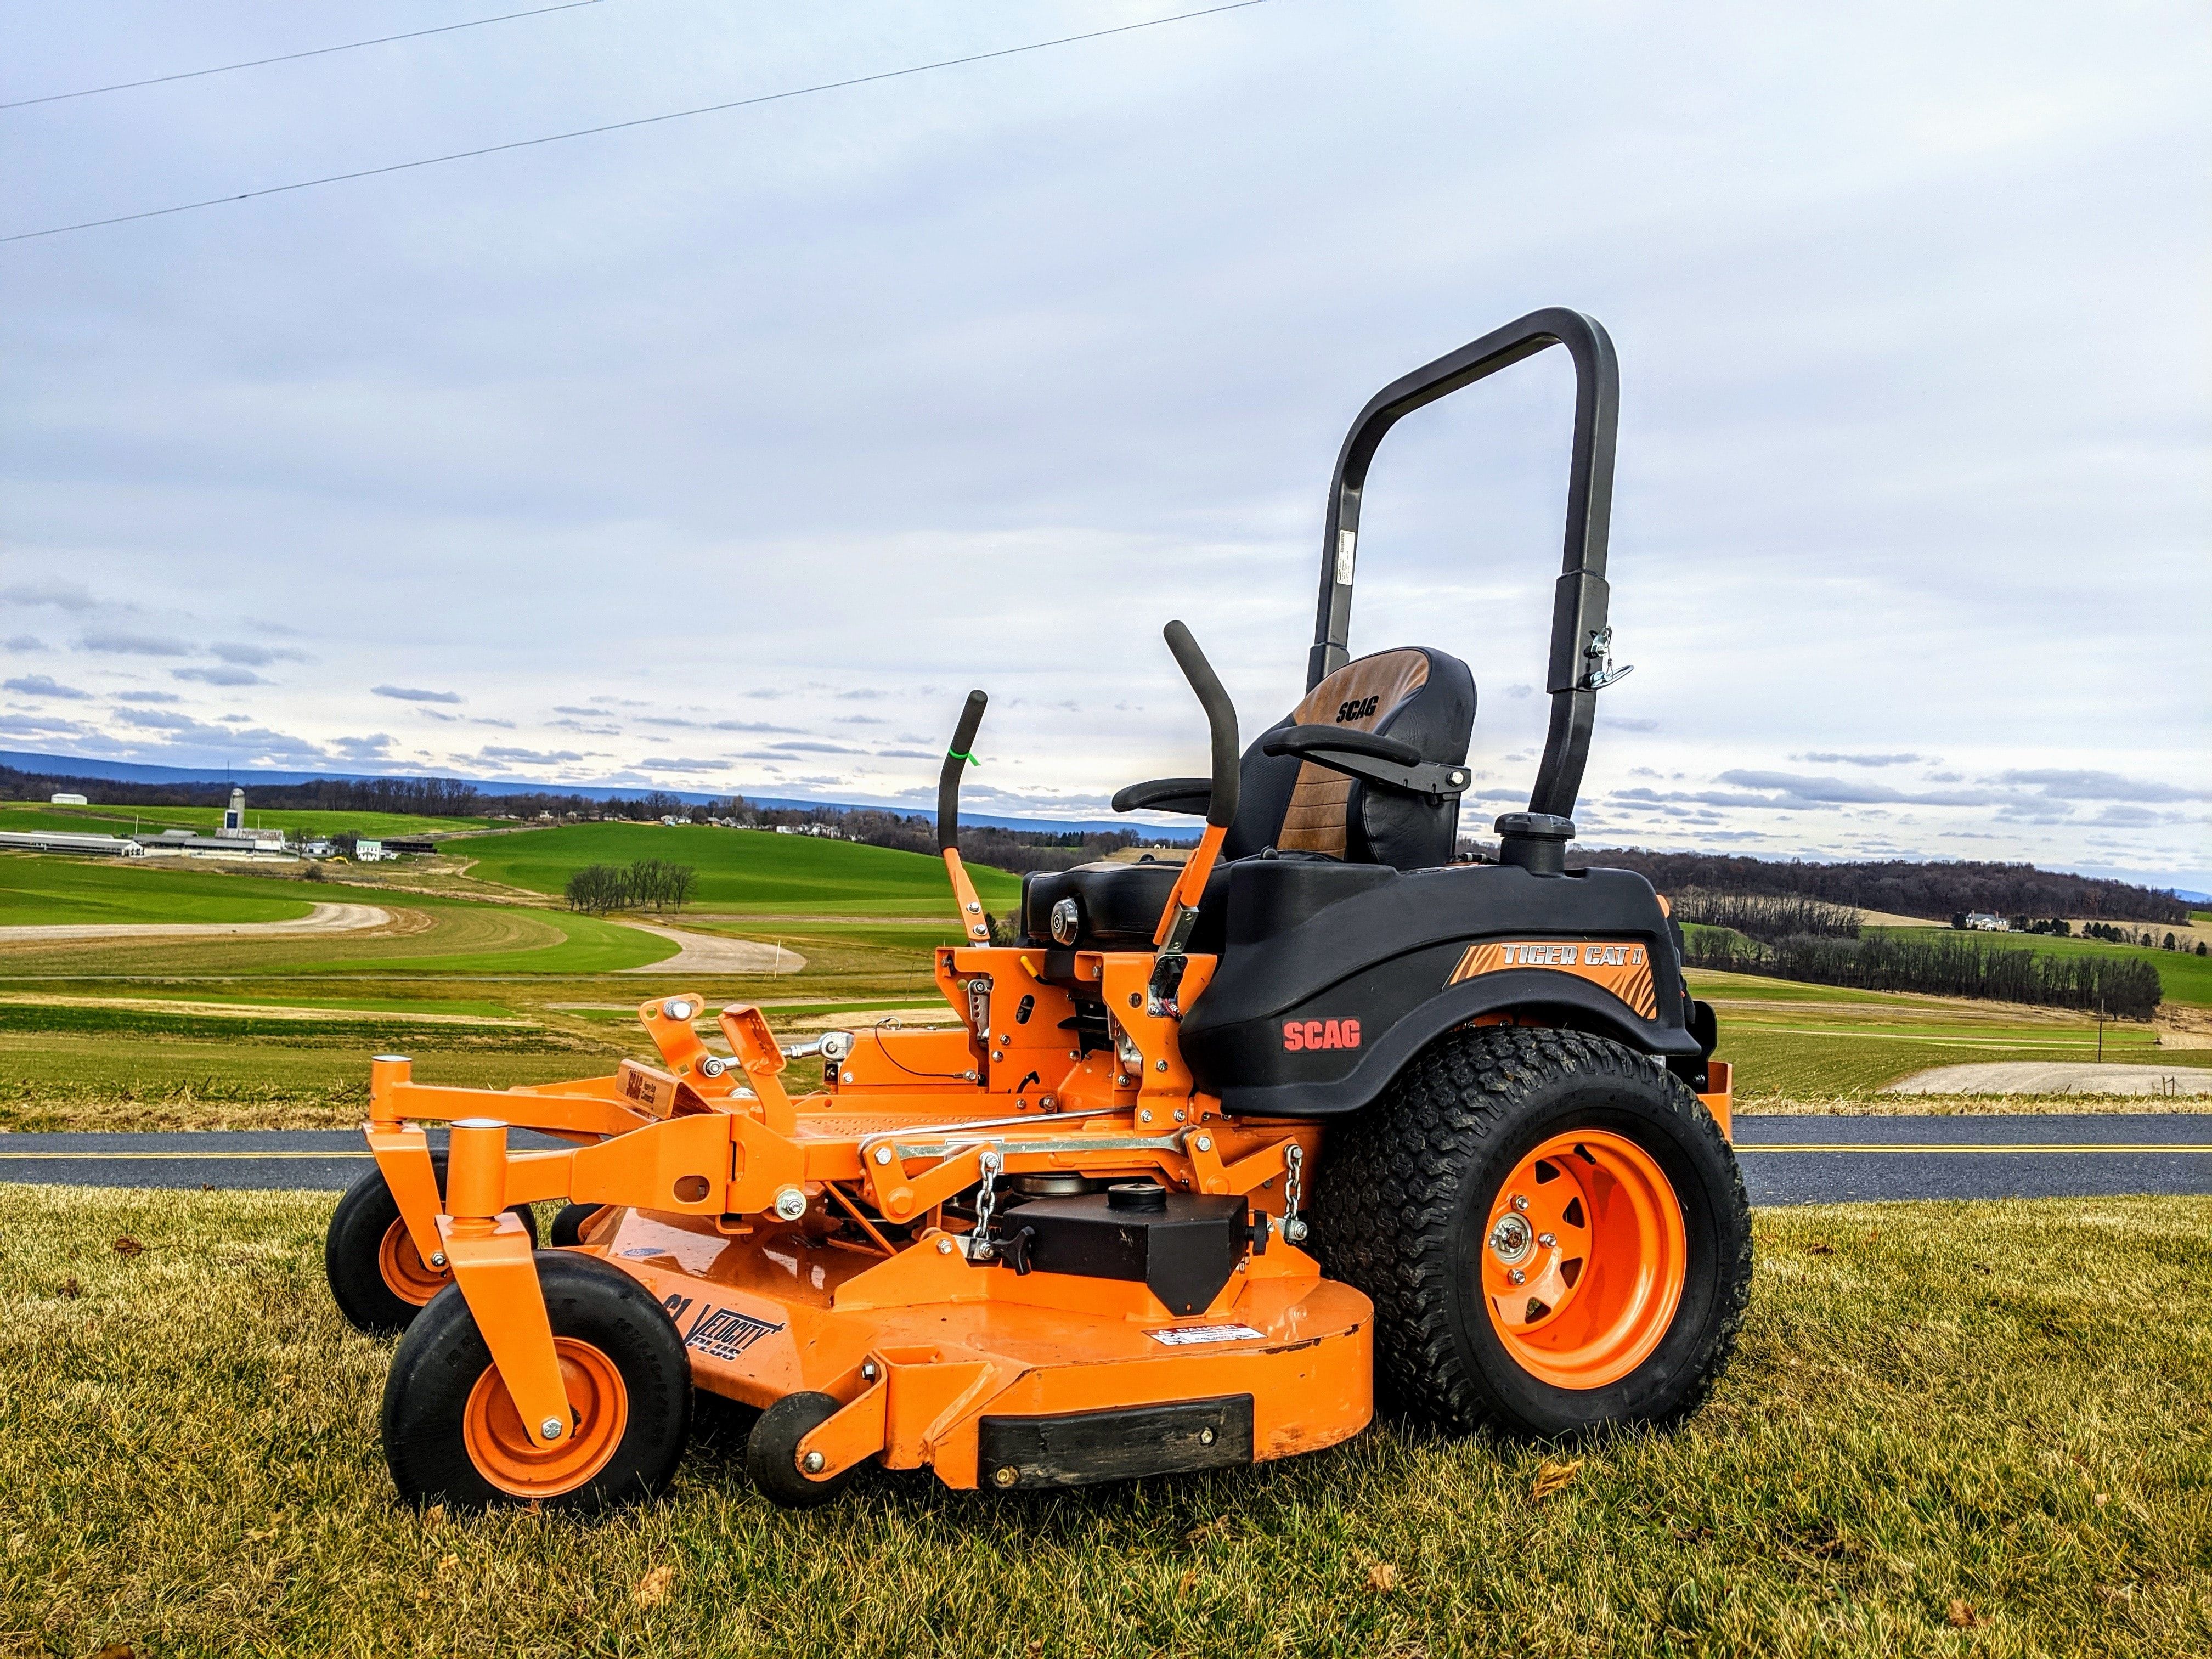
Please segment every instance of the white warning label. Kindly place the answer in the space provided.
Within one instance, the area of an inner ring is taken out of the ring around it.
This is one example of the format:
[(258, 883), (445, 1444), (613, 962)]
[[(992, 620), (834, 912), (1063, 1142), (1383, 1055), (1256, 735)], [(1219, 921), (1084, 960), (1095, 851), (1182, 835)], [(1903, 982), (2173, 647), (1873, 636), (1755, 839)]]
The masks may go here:
[(1169, 1346), (1189, 1346), (1263, 1339), (1266, 1334), (1242, 1323), (1214, 1326), (1172, 1328), (1154, 1329), (1148, 1333), (1153, 1340)]

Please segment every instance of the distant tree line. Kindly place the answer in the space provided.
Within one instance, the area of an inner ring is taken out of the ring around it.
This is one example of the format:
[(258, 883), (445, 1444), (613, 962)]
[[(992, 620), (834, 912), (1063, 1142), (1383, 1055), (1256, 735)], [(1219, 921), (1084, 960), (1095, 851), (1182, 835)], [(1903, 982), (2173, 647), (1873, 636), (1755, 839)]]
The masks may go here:
[(1571, 849), (1569, 865), (1630, 869), (1643, 874), (1663, 894), (1693, 889), (1706, 892), (1804, 896), (1863, 909), (1947, 922), (1955, 912), (1984, 912), (2001, 915), (2077, 916), (2180, 925), (2189, 921), (2189, 906), (2171, 893), (2117, 881), (2040, 870), (2033, 865), (1897, 860), (1847, 863), (1771, 860), (1737, 855), (1645, 852), (1640, 849)]
[(1760, 974), (1791, 980), (1872, 990), (1980, 998), (2093, 1012), (2101, 1009), (2107, 1016), (2148, 1021), (2159, 1006), (2162, 992), (2155, 966), (2141, 957), (2094, 955), (2057, 957), (1998, 942), (1986, 936), (1919, 930), (1875, 933), (1856, 939), (1799, 936), (1763, 940), (1713, 928), (1687, 930), (1685, 957), (1691, 966)]
[(1669, 894), (1673, 916), (1680, 922), (1732, 929), (1758, 940), (1772, 941), (1794, 937), (1858, 939), (1862, 929), (1856, 909), (1802, 896), (1711, 891), (1692, 888)]
[(649, 908), (658, 910), (681, 910), (696, 886), (696, 868), (657, 859), (641, 859), (626, 866), (595, 863), (572, 872), (566, 884), (565, 895), (571, 910), (603, 915), (611, 911)]

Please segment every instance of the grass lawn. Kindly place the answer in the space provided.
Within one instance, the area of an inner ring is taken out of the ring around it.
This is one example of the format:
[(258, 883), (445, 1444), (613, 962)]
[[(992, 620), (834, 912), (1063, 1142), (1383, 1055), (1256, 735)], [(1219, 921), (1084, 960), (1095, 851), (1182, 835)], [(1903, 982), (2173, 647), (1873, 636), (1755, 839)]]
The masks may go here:
[[(1708, 1408), (1674, 1433), (1623, 1435), (1571, 1451), (1380, 1428), (1336, 1450), (1246, 1472), (1015, 1499), (946, 1492), (927, 1477), (866, 1477), (842, 1503), (795, 1516), (758, 1499), (730, 1458), (696, 1449), (668, 1502), (596, 1522), (524, 1513), (420, 1516), (395, 1502), (375, 1438), (388, 1347), (343, 1328), (321, 1282), (327, 1195), (138, 1193), (0, 1187), (0, 1644), (14, 1653), (88, 1656), (114, 1642), (148, 1654), (853, 1655), (1115, 1655), (2203, 1654), (2212, 1644), (2212, 1201), (2185, 1199), (1842, 1207), (1760, 1212), (1757, 1284), (1738, 1358)], [(1573, 1466), (1555, 1494), (1532, 1495), (1547, 1464)]]
[(0, 852), (0, 926), (257, 922), (295, 920), (307, 915), (313, 902), (327, 896), (307, 887), (283, 889), (261, 878), (210, 871), (155, 866), (144, 860), (95, 862), (64, 855)]
[[(1874, 1093), (1913, 1073), (1936, 1066), (2004, 1060), (2094, 1060), (2099, 1054), (2097, 1021), (2075, 1012), (1954, 999), (1863, 991), (1695, 969), (1688, 974), (1694, 994), (1713, 1003), (1720, 1018), (1721, 1055), (1737, 1064), (1736, 1090), (1747, 1100), (1776, 1096), (1806, 1101)], [(2155, 1065), (2212, 1065), (2212, 1050), (2160, 1048), (2152, 1026), (2130, 1021), (2105, 1023), (2102, 1054), (2107, 1061)]]
[[(471, 875), (548, 895), (560, 895), (572, 872), (593, 863), (626, 865), (638, 859), (655, 858), (693, 866), (699, 874), (693, 909), (755, 915), (912, 916), (952, 914), (950, 890), (942, 862), (933, 857), (854, 843), (763, 831), (599, 823), (465, 842), (451, 850), (475, 860)], [(969, 866), (980, 896), (988, 908), (1000, 913), (1018, 901), (1019, 878), (986, 866)]]

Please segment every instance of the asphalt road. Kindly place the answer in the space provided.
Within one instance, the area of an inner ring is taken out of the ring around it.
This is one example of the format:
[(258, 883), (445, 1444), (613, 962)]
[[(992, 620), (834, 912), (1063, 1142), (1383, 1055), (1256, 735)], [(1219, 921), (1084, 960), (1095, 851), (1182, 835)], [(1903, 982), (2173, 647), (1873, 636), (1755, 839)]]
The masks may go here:
[[(1743, 1116), (1736, 1121), (1736, 1144), (1751, 1199), (1756, 1206), (1887, 1200), (2212, 1194), (2212, 1115), (2038, 1115), (2016, 1116), (1925, 1117)], [(341, 1189), (371, 1164), (356, 1131), (0, 1134), (0, 1181), (173, 1188)], [(515, 1132), (514, 1146), (560, 1146), (550, 1139)]]

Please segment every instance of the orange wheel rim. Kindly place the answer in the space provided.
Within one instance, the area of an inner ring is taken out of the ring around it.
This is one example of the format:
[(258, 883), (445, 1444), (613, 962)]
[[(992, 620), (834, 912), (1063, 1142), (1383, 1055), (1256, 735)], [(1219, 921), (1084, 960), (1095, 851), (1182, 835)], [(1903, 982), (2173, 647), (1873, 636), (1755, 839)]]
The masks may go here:
[(425, 1305), (451, 1280), (448, 1271), (431, 1268), (422, 1258), (403, 1219), (395, 1219), (387, 1229), (379, 1245), (379, 1266), (385, 1285), (400, 1299), (417, 1307)]
[(1516, 1364), (1547, 1383), (1574, 1390), (1601, 1388), (1629, 1374), (1649, 1356), (1666, 1333), (1680, 1304), (1686, 1274), (1686, 1244), (1680, 1203), (1664, 1173), (1646, 1151), (1621, 1135), (1594, 1129), (1553, 1136), (1522, 1158), (1498, 1194), (1482, 1235), (1480, 1285), (1492, 1328)]
[(532, 1442), (495, 1366), (488, 1366), (472, 1389), (464, 1412), (464, 1440), (472, 1462), (488, 1481), (507, 1495), (527, 1499), (552, 1498), (581, 1487), (606, 1465), (622, 1438), (627, 1425), (627, 1394), (620, 1372), (611, 1359), (594, 1346), (574, 1339), (556, 1336), (554, 1342), (571, 1409), (573, 1432), (550, 1448)]

